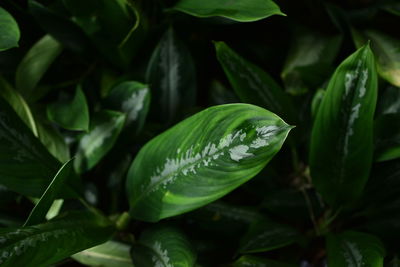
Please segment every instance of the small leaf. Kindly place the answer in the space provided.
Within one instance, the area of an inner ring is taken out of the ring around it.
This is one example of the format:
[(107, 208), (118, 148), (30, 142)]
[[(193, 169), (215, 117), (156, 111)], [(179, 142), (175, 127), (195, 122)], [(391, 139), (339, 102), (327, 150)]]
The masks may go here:
[(192, 247), (190, 242), (182, 232), (174, 228), (166, 226), (162, 226), (153, 228), (144, 232), (141, 236), (138, 243), (132, 247), (131, 253), (133, 262), (135, 266), (148, 267), (158, 266), (161, 267), (180, 266), (191, 267), (195, 265), (196, 255)]
[(102, 243), (110, 239), (114, 232), (114, 229), (106, 218), (92, 215), (86, 212), (70, 212), (48, 222), (33, 226), (12, 229), (2, 228), (0, 231), (0, 264), (5, 267), (10, 266), (47, 266), (62, 260), (78, 252)]
[(183, 12), (196, 17), (208, 17), (219, 16), (241, 22), (250, 22), (263, 19), (273, 15), (285, 15), (273, 1), (269, 0), (242, 0), (231, 2), (233, 1), (223, 0), (218, 1), (208, 0), (201, 1), (193, 0), (180, 0), (172, 9)]
[(125, 115), (119, 112), (104, 110), (94, 116), (91, 122), (91, 129), (88, 133), (83, 135), (80, 140), (78, 149), (74, 163), (74, 167), (77, 172), (80, 173), (87, 171), (94, 167), (107, 153), (113, 146), (123, 127), (125, 120)]
[(373, 52), (376, 56), (377, 62), (377, 70), (379, 74), (382, 78), (386, 80), (390, 83), (395, 86), (400, 87), (400, 40), (375, 30), (366, 30), (361, 33), (353, 30), (353, 38), (358, 48), (364, 45), (369, 39), (371, 42), (371, 48)]
[(385, 256), (385, 250), (383, 245), (379, 239), (372, 235), (364, 233), (351, 231), (349, 231), (339, 234), (329, 234), (327, 238), (328, 260), (328, 266), (333, 267), (350, 267), (375, 266), (373, 267), (383, 266), (383, 260)]
[(49, 35), (45, 35), (45, 36), (35, 43), (25, 56), (18, 66), (16, 73), (16, 87), (19, 92), (28, 100), (34, 97), (34, 90), (41, 79), (47, 70), (56, 58), (61, 54), (62, 48), (60, 44)]
[(78, 86), (76, 90), (75, 95), (70, 101), (51, 103), (47, 108), (48, 119), (58, 124), (62, 127), (66, 129), (73, 130), (80, 130), (87, 131), (89, 127), (89, 112), (85, 96), (80, 86)]
[(17, 23), (10, 13), (9, 13), (4, 9), (0, 6), (0, 26), (1, 24), (0, 31), (0, 51), (2, 51), (7, 50), (11, 48), (18, 47), (18, 43), (20, 38), (20, 31)]
[(149, 89), (147, 85), (132, 81), (127, 81), (119, 84), (113, 88), (106, 100), (107, 108), (120, 111), (126, 114), (126, 125), (133, 128), (136, 133), (140, 132), (143, 126), (149, 109), (150, 99), (150, 93)]
[(264, 258), (247, 255), (241, 257), (231, 265), (229, 266), (234, 267), (293, 267), (298, 265), (293, 265), (286, 263), (268, 259)]
[(95, 266), (118, 267), (133, 267), (133, 265), (130, 254), (130, 246), (123, 243), (118, 242), (114, 241), (107, 241), (107, 242), (92, 248), (83, 251), (73, 255), (72, 258), (82, 264), (90, 266)]
[(281, 224), (265, 219), (254, 222), (251, 226), (248, 231), (242, 239), (241, 244), (239, 250), (242, 253), (248, 253), (263, 252), (268, 251), (286, 246), (291, 244), (297, 241), (299, 237), (299, 233), (295, 230), (289, 226)]
[(294, 109), (290, 102), (290, 100), (279, 85), (265, 72), (260, 68), (249, 62), (236, 53), (223, 42), (216, 42), (215, 45), (218, 59), (222, 66), (227, 77), (236, 93), (243, 102), (258, 105), (266, 108), (290, 121), (294, 121)]
[(357, 51), (341, 63), (333, 75), (329, 83), (324, 97), (318, 111), (312, 131), (310, 153), (310, 170), (313, 183), (326, 202), (333, 206), (343, 205), (356, 199), (360, 196), (368, 179), (372, 160), (373, 148), (373, 119), (377, 95), (377, 78), (374, 57), (368, 45)]
[(280, 149), (289, 132), (292, 127), (287, 124), (274, 114), (259, 107), (247, 104), (228, 104), (209, 108), (185, 120), (148, 142), (139, 152), (130, 168), (126, 185), (131, 209), (131, 215), (135, 218), (147, 221), (157, 221), (163, 218), (177, 215), (197, 208), (207, 204), (225, 195), (253, 177), (263, 168)]
[(35, 206), (31, 212), (27, 220), (23, 226), (27, 226), (41, 223), (46, 221), (46, 215), (50, 208), (53, 202), (56, 198), (61, 187), (65, 185), (66, 180), (70, 174), (72, 163), (72, 159), (63, 165), (59, 170), (41, 197), (39, 201)]
[(172, 28), (168, 28), (153, 53), (147, 68), (146, 77), (146, 82), (150, 85), (154, 99), (152, 103), (155, 107), (159, 107), (160, 111), (157, 115), (157, 119), (161, 117), (162, 121), (172, 122), (176, 117), (179, 110), (183, 107), (189, 107), (194, 104), (196, 91), (195, 84), (196, 77), (193, 59), (185, 45), (178, 40)]

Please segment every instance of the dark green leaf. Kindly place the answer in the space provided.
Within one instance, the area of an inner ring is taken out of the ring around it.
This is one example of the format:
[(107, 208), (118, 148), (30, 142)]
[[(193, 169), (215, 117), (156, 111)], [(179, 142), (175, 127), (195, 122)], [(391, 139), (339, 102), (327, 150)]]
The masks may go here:
[(388, 114), (399, 113), (400, 115), (400, 88), (392, 86), (390, 86), (384, 90), (380, 90), (379, 97), (378, 95), (377, 113), (380, 114)]
[(114, 229), (107, 219), (84, 212), (73, 212), (58, 217), (46, 223), (33, 226), (10, 229), (0, 229), (0, 264), (5, 267), (10, 266), (46, 266), (57, 262), (78, 252), (102, 243), (110, 239), (114, 232)]
[(208, 17), (219, 16), (242, 22), (250, 22), (263, 19), (273, 15), (285, 15), (273, 1), (269, 0), (242, 0), (231, 2), (233, 1), (223, 0), (218, 1), (208, 0), (201, 1), (193, 0), (180, 0), (172, 9), (179, 11), (198, 17)]
[(53, 62), (59, 55), (61, 53), (62, 49), (61, 45), (49, 35), (45, 35), (45, 36), (35, 43), (25, 56), (18, 66), (16, 73), (16, 87), (26, 99), (31, 99), (33, 96), (35, 88), (45, 73)]
[(209, 203), (221, 197), (255, 176), (271, 159), (280, 149), (291, 128), (276, 115), (264, 109), (248, 104), (228, 104), (209, 108), (185, 120), (153, 139), (142, 148), (135, 159), (128, 173), (127, 186), (132, 216), (139, 219), (149, 221), (155, 221), (189, 211)]
[(66, 129), (73, 130), (82, 130), (87, 131), (89, 127), (89, 112), (85, 96), (80, 86), (77, 87), (74, 98), (68, 101), (58, 102), (50, 104), (47, 108), (47, 113), (49, 120), (57, 123), (61, 126)]
[(237, 103), (240, 102), (238, 98), (233, 91), (227, 89), (224, 85), (217, 81), (213, 81), (211, 85), (210, 92), (210, 97), (213, 104), (217, 105), (233, 103)]
[(331, 205), (336, 206), (345, 204), (354, 200), (359, 197), (368, 178), (372, 160), (373, 146), (373, 117), (375, 109), (377, 94), (377, 78), (374, 57), (368, 45), (353, 54), (340, 64), (330, 81), (313, 126), (311, 139), (310, 158), (310, 170), (314, 185), (325, 200)]
[(14, 47), (18, 47), (18, 43), (20, 38), (20, 31), (17, 23), (11, 14), (10, 14), (4, 9), (0, 7), (0, 51), (8, 50), (9, 49)]
[(388, 1), (383, 1), (382, 9), (383, 9), (395, 15), (400, 16), (400, 3), (396, 0), (386, 0)]
[(130, 254), (130, 246), (123, 243), (118, 242), (114, 241), (109, 241), (105, 243), (89, 249), (83, 251), (73, 255), (72, 258), (82, 264), (90, 266), (120, 267), (133, 267), (133, 265)]
[(63, 165), (57, 173), (41, 197), (39, 201), (35, 206), (31, 212), (27, 220), (23, 226), (27, 226), (41, 223), (45, 221), (47, 212), (48, 212), (53, 202), (56, 198), (61, 187), (65, 185), (66, 180), (70, 175), (71, 168), (72, 164), (72, 159)]
[(400, 87), (400, 40), (394, 38), (378, 31), (372, 30), (367, 30), (360, 33), (353, 30), (353, 38), (358, 48), (364, 45), (367, 40), (371, 40), (371, 48), (376, 56), (377, 62), (377, 68), (378, 72), (382, 78), (386, 80), (393, 85)]
[(91, 121), (90, 131), (82, 136), (79, 143), (79, 146), (74, 163), (74, 167), (77, 172), (81, 173), (91, 169), (102, 159), (113, 146), (125, 122), (125, 115), (119, 112), (105, 110), (95, 115)]
[(254, 104), (264, 107), (272, 111), (285, 118), (290, 122), (294, 122), (294, 111), (289, 99), (280, 86), (265, 72), (260, 68), (247, 61), (222, 42), (216, 42), (215, 45), (218, 59), (222, 66), (232, 86), (236, 93), (243, 102)]
[(291, 265), (287, 263), (277, 261), (264, 258), (246, 255), (241, 257), (235, 262), (230, 266), (235, 267), (293, 267), (297, 265)]
[(175, 266), (190, 267), (194, 265), (196, 258), (195, 252), (191, 246), (190, 242), (182, 232), (174, 228), (165, 226), (161, 226), (145, 231), (141, 236), (138, 243), (132, 247), (131, 253), (132, 255), (132, 260), (135, 266), (148, 267), (158, 266), (163, 267)]
[(177, 39), (173, 30), (169, 28), (160, 41), (153, 53), (146, 72), (146, 79), (151, 88), (154, 99), (153, 103), (155, 107), (159, 107), (160, 111), (156, 115), (164, 121), (172, 122), (177, 115), (177, 112), (183, 107), (193, 106), (195, 99), (196, 89), (195, 85), (196, 75), (193, 61), (189, 51), (181, 41)]
[(127, 81), (119, 84), (113, 88), (106, 100), (107, 106), (110, 109), (117, 110), (125, 113), (126, 117), (126, 125), (133, 128), (137, 133), (141, 131), (145, 121), (149, 107), (150, 101), (150, 92), (148, 86), (144, 84), (137, 82), (131, 81)]
[(395, 159), (400, 157), (400, 114), (385, 114), (378, 117), (375, 121), (374, 127), (375, 147), (375, 151), (374, 156), (376, 161), (383, 161)]
[(364, 233), (351, 231), (348, 231), (340, 234), (331, 234), (327, 236), (328, 259), (328, 266), (333, 267), (358, 267), (367, 266), (376, 267), (383, 266), (383, 261), (385, 254), (385, 248), (379, 239), (372, 235)]
[(311, 114), (314, 119), (315, 119), (318, 113), (319, 108), (321, 104), (322, 100), (325, 95), (326, 91), (323, 89), (318, 89), (315, 93), (312, 100), (311, 105)]

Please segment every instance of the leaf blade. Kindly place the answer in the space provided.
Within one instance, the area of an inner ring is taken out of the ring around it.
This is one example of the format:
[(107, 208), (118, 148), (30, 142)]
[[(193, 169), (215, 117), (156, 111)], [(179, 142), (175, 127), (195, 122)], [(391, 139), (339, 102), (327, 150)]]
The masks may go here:
[(0, 31), (0, 51), (4, 51), (15, 47), (18, 47), (18, 43), (20, 38), (20, 31), (17, 23), (11, 14), (4, 9), (5, 8), (0, 7), (0, 26), (1, 24)]

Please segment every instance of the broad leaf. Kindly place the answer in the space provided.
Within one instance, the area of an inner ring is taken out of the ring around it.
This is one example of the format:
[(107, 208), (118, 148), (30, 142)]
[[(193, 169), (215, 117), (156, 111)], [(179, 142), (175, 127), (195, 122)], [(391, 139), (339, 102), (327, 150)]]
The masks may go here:
[(46, 215), (52, 205), (58, 194), (60, 190), (65, 184), (66, 180), (70, 175), (71, 168), (72, 164), (72, 159), (63, 165), (57, 173), (41, 197), (39, 201), (35, 206), (31, 212), (27, 220), (23, 226), (27, 226), (41, 223), (46, 221)]
[(152, 103), (155, 107), (159, 107), (159, 113), (155, 114), (164, 121), (171, 122), (175, 119), (179, 110), (183, 107), (191, 106), (194, 104), (196, 91), (195, 82), (196, 78), (193, 60), (189, 51), (183, 43), (177, 39), (173, 30), (169, 28), (160, 41), (153, 53), (148, 66), (146, 74), (146, 79), (151, 88), (154, 99)]
[(136, 218), (148, 221), (157, 221), (163, 218), (177, 215), (192, 210), (209, 203), (221, 197), (255, 176), (271, 159), (280, 149), (291, 127), (274, 114), (259, 107), (247, 104), (228, 104), (209, 108), (185, 120), (148, 142), (137, 155), (129, 170), (127, 182), (127, 189), (131, 210), (131, 215)]
[(140, 132), (143, 126), (149, 109), (150, 99), (150, 93), (149, 89), (147, 85), (132, 81), (127, 81), (119, 84), (113, 88), (106, 100), (107, 108), (120, 111), (126, 114), (126, 125), (131, 128), (132, 127), (136, 133)]
[(5, 267), (10, 266), (44, 266), (53, 264), (78, 252), (102, 243), (110, 239), (114, 232), (114, 229), (107, 219), (84, 212), (70, 212), (69, 214), (65, 214), (54, 219), (46, 223), (33, 226), (10, 229), (4, 228), (0, 230), (0, 264)]
[(10, 13), (9, 13), (4, 9), (0, 7), (0, 26), (1, 24), (0, 31), (0, 51), (8, 50), (9, 49), (14, 47), (18, 47), (18, 43), (20, 38), (20, 31), (17, 23)]
[(285, 15), (272, 0), (241, 0), (232, 2), (227, 0), (216, 1), (210, 0), (199, 1), (195, 0), (180, 0), (173, 8), (173, 9), (198, 17), (209, 17), (218, 16), (227, 18), (241, 22), (250, 22), (263, 19), (273, 15)]
[(382, 78), (386, 80), (393, 85), (400, 87), (400, 40), (387, 35), (381, 32), (373, 30), (366, 30), (361, 33), (359, 32), (353, 31), (353, 37), (357, 46), (360, 47), (365, 44), (366, 41), (371, 40), (371, 48), (376, 56), (377, 62), (377, 68), (378, 72)]
[(45, 35), (45, 36), (35, 43), (25, 56), (18, 66), (16, 73), (16, 87), (27, 100), (33, 97), (34, 91), (35, 88), (47, 70), (53, 62), (59, 55), (61, 53), (62, 49), (61, 45), (49, 35)]
[(249, 103), (264, 107), (281, 116), (290, 122), (294, 122), (294, 111), (289, 99), (280, 86), (265, 72), (260, 68), (249, 62), (243, 58), (222, 42), (216, 42), (215, 45), (218, 59), (222, 66), (232, 86), (236, 93), (243, 102)]
[(81, 173), (91, 169), (102, 159), (113, 146), (123, 127), (125, 120), (125, 115), (119, 112), (105, 110), (95, 115), (91, 121), (90, 131), (82, 136), (80, 140), (78, 149), (74, 163), (74, 167), (77, 172)]
[(241, 257), (231, 265), (229, 266), (236, 267), (293, 267), (298, 265), (293, 265), (286, 263), (268, 259), (252, 256), (247, 255)]
[(328, 266), (333, 267), (356, 267), (369, 266), (374, 267), (383, 266), (383, 260), (385, 256), (385, 250), (383, 245), (378, 238), (372, 235), (364, 233), (351, 231), (349, 231), (339, 234), (330, 234), (327, 238), (328, 260)]
[(255, 222), (251, 225), (248, 231), (242, 239), (241, 244), (239, 250), (242, 253), (248, 253), (263, 252), (268, 251), (286, 246), (291, 244), (295, 242), (299, 239), (299, 233), (291, 227), (286, 225), (280, 224), (266, 219)]
[(178, 266), (193, 267), (196, 259), (196, 253), (191, 246), (190, 242), (182, 232), (174, 228), (165, 226), (152, 228), (142, 233), (138, 243), (132, 247), (131, 253), (132, 255), (132, 260), (135, 266), (150, 267), (157, 266), (161, 267)]
[(64, 101), (52, 103), (47, 107), (47, 115), (50, 120), (58, 124), (66, 129), (73, 130), (82, 130), (87, 131), (89, 127), (89, 112), (85, 96), (80, 86), (77, 87), (74, 97), (68, 101)]
[(373, 119), (377, 95), (377, 76), (375, 66), (374, 57), (368, 45), (359, 50), (343, 61), (332, 76), (317, 114), (312, 131), (310, 153), (310, 170), (314, 185), (325, 200), (331, 205), (336, 206), (345, 204), (354, 200), (359, 197), (368, 178), (372, 160), (373, 146)]
[(108, 241), (105, 243), (97, 246), (83, 251), (73, 255), (72, 258), (82, 264), (90, 266), (95, 266), (118, 267), (133, 267), (133, 265), (130, 254), (130, 246), (123, 243), (118, 242), (114, 241)]

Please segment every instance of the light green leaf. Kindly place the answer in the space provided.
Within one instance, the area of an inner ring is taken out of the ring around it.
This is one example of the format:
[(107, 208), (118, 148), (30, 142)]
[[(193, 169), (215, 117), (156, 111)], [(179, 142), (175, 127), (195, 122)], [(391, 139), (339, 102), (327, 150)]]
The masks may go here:
[(362, 47), (369, 39), (371, 42), (371, 48), (376, 57), (377, 64), (377, 68), (379, 75), (390, 83), (395, 86), (400, 87), (400, 40), (392, 37), (381, 32), (374, 30), (368, 30), (361, 32), (357, 32), (353, 30), (353, 38), (357, 46), (358, 47)]
[(310, 170), (313, 183), (320, 194), (330, 205), (335, 206), (346, 204), (358, 198), (361, 194), (369, 176), (373, 151), (373, 119), (377, 96), (377, 76), (373, 54), (368, 45), (354, 53), (340, 64), (333, 75), (328, 85), (325, 95), (319, 108), (312, 131), (310, 153)]
[(49, 35), (45, 35), (45, 36), (35, 43), (32, 47), (27, 53), (19, 64), (16, 73), (16, 87), (19, 92), (28, 100), (34, 97), (34, 90), (41, 79), (55, 59), (58, 57), (62, 50), (62, 46), (55, 40)]
[(333, 267), (360, 267), (364, 266), (377, 267), (383, 266), (383, 261), (386, 253), (383, 245), (379, 239), (372, 235), (364, 233), (351, 231), (348, 231), (340, 234), (329, 234), (327, 238), (328, 260), (328, 266)]
[(189, 51), (186, 47), (176, 36), (172, 28), (169, 28), (163, 36), (153, 53), (146, 72), (146, 82), (150, 85), (154, 99), (152, 103), (160, 111), (155, 115), (163, 121), (172, 122), (175, 118), (179, 110), (183, 107), (191, 106), (194, 104), (196, 91), (195, 83), (196, 77), (195, 72), (194, 63)]
[(106, 104), (108, 109), (117, 110), (123, 112), (126, 116), (126, 124), (129, 128), (132, 127), (136, 133), (140, 132), (143, 126), (149, 109), (150, 99), (150, 93), (148, 85), (133, 81), (127, 81), (119, 84), (113, 88), (106, 100)]
[(135, 266), (148, 267), (152, 267), (156, 266), (163, 267), (191, 267), (195, 265), (196, 255), (192, 247), (190, 242), (182, 232), (174, 228), (166, 226), (152, 228), (144, 232), (141, 236), (138, 243), (132, 247), (131, 253), (133, 262)]
[(277, 261), (253, 256), (246, 255), (241, 257), (230, 266), (235, 267), (293, 267), (297, 265), (291, 265), (287, 263)]
[(9, 13), (4, 9), (0, 7), (0, 51), (8, 50), (9, 49), (14, 47), (18, 47), (18, 43), (20, 38), (20, 31), (17, 23), (10, 13)]
[(6, 229), (4, 228), (0, 229), (0, 264), (5, 267), (12, 266), (46, 266), (55, 263), (76, 253), (83, 250), (100, 244), (110, 239), (114, 232), (114, 228), (106, 218), (97, 216), (86, 212), (70, 212), (48, 222), (41, 224), (27, 227)]
[(241, 22), (250, 22), (263, 19), (273, 15), (285, 15), (273, 1), (269, 0), (240, 0), (236, 1), (222, 0), (218, 1), (208, 0), (201, 1), (195, 0), (180, 0), (172, 9), (183, 12), (196, 17), (208, 17), (219, 16)]
[(130, 246), (123, 243), (118, 242), (114, 241), (108, 241), (105, 243), (97, 246), (83, 251), (73, 255), (72, 258), (82, 264), (90, 266), (118, 267), (133, 267), (133, 265), (130, 254)]
[(230, 48), (223, 42), (216, 42), (215, 45), (218, 59), (222, 66), (227, 77), (236, 93), (243, 102), (253, 104), (267, 108), (290, 122), (294, 122), (294, 110), (289, 98), (282, 89), (270, 76), (260, 68), (249, 62), (243, 58)]
[(85, 96), (82, 90), (81, 86), (78, 86), (75, 93), (74, 97), (68, 101), (63, 101), (50, 104), (47, 108), (47, 115), (50, 120), (58, 124), (62, 127), (66, 129), (73, 130), (80, 130), (87, 131), (89, 127), (89, 112)]
[(41, 223), (45, 222), (47, 213), (52, 204), (56, 198), (61, 187), (65, 185), (66, 180), (70, 175), (72, 163), (72, 159), (63, 165), (59, 170), (41, 197), (38, 203), (34, 207), (24, 225), (27, 226)]
[(197, 208), (207, 204), (225, 195), (253, 177), (263, 168), (280, 149), (289, 132), (292, 127), (288, 125), (273, 113), (259, 107), (247, 104), (228, 104), (209, 108), (181, 122), (150, 141), (139, 152), (129, 170), (127, 182), (127, 189), (131, 210), (131, 215), (135, 218), (147, 221), (157, 221), (163, 218), (177, 215)]
[(91, 122), (90, 131), (82, 136), (79, 143), (79, 146), (74, 163), (74, 167), (77, 172), (80, 173), (87, 171), (94, 167), (107, 153), (112, 148), (120, 133), (125, 122), (125, 115), (119, 112), (104, 110), (94, 116)]

